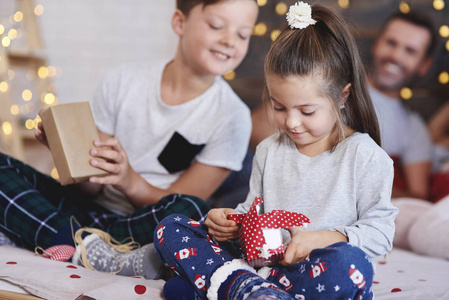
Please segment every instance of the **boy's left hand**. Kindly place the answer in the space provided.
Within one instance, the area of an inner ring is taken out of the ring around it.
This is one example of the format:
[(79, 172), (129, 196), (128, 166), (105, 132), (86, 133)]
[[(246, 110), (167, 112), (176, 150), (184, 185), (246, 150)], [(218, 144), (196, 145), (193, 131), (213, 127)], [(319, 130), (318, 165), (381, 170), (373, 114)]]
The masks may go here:
[[(131, 185), (132, 179), (135, 172), (129, 163), (127, 155), (121, 143), (115, 138), (111, 137), (102, 140), (95, 140), (94, 145), (99, 148), (91, 149), (90, 153), (93, 157), (90, 162), (92, 166), (106, 171), (110, 174), (100, 177), (91, 177), (88, 181), (100, 184), (111, 184), (117, 189), (127, 194), (126, 191)], [(101, 158), (103, 159), (96, 159)]]

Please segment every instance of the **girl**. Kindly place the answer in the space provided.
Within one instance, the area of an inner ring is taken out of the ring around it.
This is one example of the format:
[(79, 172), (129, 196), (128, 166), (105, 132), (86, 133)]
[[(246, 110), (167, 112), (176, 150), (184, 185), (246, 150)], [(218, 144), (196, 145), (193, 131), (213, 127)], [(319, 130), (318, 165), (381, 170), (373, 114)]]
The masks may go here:
[[(72, 232), (80, 227), (71, 221), (72, 216), (83, 226), (103, 229), (119, 241), (129, 237), (138, 243), (147, 244), (152, 242), (152, 234), (159, 221), (176, 211), (196, 219), (203, 219), (210, 208), (205, 201), (224, 180), (231, 170), (239, 170), (247, 150), (251, 128), (250, 111), (220, 75), (226, 72), (235, 69), (246, 55), (252, 30), (258, 15), (258, 7), (255, 0), (178, 0), (171, 24), (179, 38), (178, 47), (174, 58), (169, 61), (127, 64), (109, 73), (90, 103), (101, 139), (94, 142), (98, 148), (91, 151), (91, 165), (109, 172), (107, 176), (90, 178), (90, 182), (83, 183), (83, 193), (73, 186), (64, 186), (7, 155), (0, 155), (0, 229), (18, 238), (29, 248), (39, 246), (45, 249), (51, 246), (65, 244), (73, 245)], [(36, 137), (46, 145), (45, 133), (41, 125)]]
[[(287, 16), (288, 24), (273, 44), (266, 58), (265, 69), (266, 82), (274, 118), (281, 132), (264, 140), (256, 150), (247, 200), (235, 209), (214, 209), (210, 211), (203, 227), (197, 226), (181, 215), (171, 216), (162, 221), (154, 236), (160, 239), (154, 246), (163, 262), (182, 276), (168, 281), (164, 290), (168, 296), (175, 293), (183, 278), (188, 279), (197, 297), (213, 299), (253, 299), (267, 297), (271, 299), (354, 299), (372, 299), (371, 285), (373, 278), (372, 258), (386, 253), (391, 249), (394, 232), (394, 221), (397, 210), (390, 202), (393, 174), (392, 161), (380, 147), (377, 119), (367, 91), (365, 73), (355, 44), (344, 21), (330, 10), (318, 5), (310, 6), (300, 1), (290, 8)], [(238, 238), (238, 228), (234, 221), (227, 220), (227, 214), (246, 213), (257, 195), (263, 198), (263, 212), (279, 209), (302, 213), (311, 220), (308, 228), (287, 228), (291, 236), (283, 260), (271, 269), (261, 268), (258, 276), (254, 269), (231, 253), (236, 249), (223, 242)]]

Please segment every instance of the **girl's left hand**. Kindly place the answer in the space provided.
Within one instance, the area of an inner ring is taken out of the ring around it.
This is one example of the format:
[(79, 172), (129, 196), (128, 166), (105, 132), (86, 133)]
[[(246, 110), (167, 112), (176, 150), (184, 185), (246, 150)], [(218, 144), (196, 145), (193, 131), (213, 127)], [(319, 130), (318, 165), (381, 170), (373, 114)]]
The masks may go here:
[[(116, 138), (110, 137), (103, 140), (95, 140), (94, 145), (99, 148), (91, 149), (90, 154), (94, 157), (90, 162), (92, 166), (104, 170), (110, 174), (99, 177), (92, 177), (88, 180), (93, 183), (104, 184), (110, 184), (127, 195), (126, 190), (130, 189), (133, 176), (136, 174), (130, 164), (126, 153), (120, 142)], [(103, 160), (95, 159), (97, 158), (102, 158)]]
[(280, 264), (285, 265), (292, 265), (297, 263), (305, 259), (309, 255), (312, 250), (319, 248), (323, 248), (335, 243), (340, 242), (348, 242), (348, 238), (341, 233), (337, 231), (322, 230), (320, 231), (309, 231), (302, 227), (292, 227), (287, 229), (291, 235), (291, 241), (287, 248), (285, 252), (283, 261), (280, 262)]
[(287, 229), (291, 235), (291, 241), (284, 253), (284, 259), (279, 264), (286, 266), (295, 264), (305, 259), (313, 249), (312, 244), (312, 237), (313, 233), (302, 227), (292, 227)]

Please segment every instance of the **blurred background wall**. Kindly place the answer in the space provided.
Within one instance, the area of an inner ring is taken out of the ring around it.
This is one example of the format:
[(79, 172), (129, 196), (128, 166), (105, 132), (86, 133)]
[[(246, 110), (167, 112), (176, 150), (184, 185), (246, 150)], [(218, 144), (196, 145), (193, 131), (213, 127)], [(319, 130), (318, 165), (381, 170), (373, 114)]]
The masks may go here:
[[(127, 62), (173, 57), (178, 40), (171, 28), (171, 17), (175, 7), (175, 0), (0, 0), (0, 34), (2, 41), (0, 56), (0, 98), (1, 122), (5, 122), (8, 106), (1, 106), (5, 101), (1, 93), (8, 93), (8, 103), (15, 106), (11, 111), (22, 127), (26, 125), (32, 131), (33, 121), (41, 104), (65, 103), (89, 100), (106, 72), (117, 65)], [(442, 0), (316, 0), (311, 2), (329, 6), (340, 12), (346, 19), (353, 30), (364, 60), (369, 66), (369, 50), (382, 22), (395, 10), (418, 10), (431, 15), (442, 36), (431, 72), (414, 86), (406, 96), (408, 104), (427, 120), (443, 102), (447, 101), (449, 74), (449, 42), (449, 0)], [(263, 59), (278, 30), (285, 22), (285, 14), (294, 0), (257, 0), (260, 10), (259, 20), (254, 30), (248, 55), (239, 68), (224, 76), (251, 109), (260, 104), (263, 87)], [(22, 65), (22, 70), (5, 70), (5, 50), (16, 54), (11, 58), (35, 56), (37, 66), (29, 67)], [(41, 47), (26, 49), (25, 34), (32, 32), (40, 34)], [(32, 8), (32, 16), (36, 22), (26, 22), (27, 13), (20, 19), (19, 13), (27, 2)], [(44, 66), (44, 84), (40, 72), (40, 65)], [(5, 36), (10, 38), (10, 45), (4, 45)], [(40, 80), (37, 89), (31, 86), (36, 83), (36, 78)]]
[[(434, 21), (435, 28), (441, 33), (439, 46), (437, 50), (433, 67), (426, 77), (416, 82), (414, 86), (410, 87), (410, 93), (404, 93), (408, 105), (413, 109), (417, 109), (426, 120), (449, 98), (449, 74), (449, 44), (448, 40), (449, 32), (449, 1), (443, 0), (339, 0), (316, 0), (309, 2), (321, 4), (331, 7), (338, 11), (343, 15), (353, 31), (355, 38), (367, 67), (370, 63), (370, 49), (381, 25), (389, 15), (398, 10), (406, 12), (412, 9), (428, 14)], [(251, 108), (260, 102), (260, 82), (263, 72), (263, 58), (271, 42), (272, 37), (285, 21), (285, 15), (289, 6), (297, 2), (292, 0), (264, 0), (258, 2), (265, 4), (260, 9), (259, 23), (255, 27), (255, 35), (252, 39), (248, 57), (237, 70), (236, 77), (231, 83), (245, 98)]]

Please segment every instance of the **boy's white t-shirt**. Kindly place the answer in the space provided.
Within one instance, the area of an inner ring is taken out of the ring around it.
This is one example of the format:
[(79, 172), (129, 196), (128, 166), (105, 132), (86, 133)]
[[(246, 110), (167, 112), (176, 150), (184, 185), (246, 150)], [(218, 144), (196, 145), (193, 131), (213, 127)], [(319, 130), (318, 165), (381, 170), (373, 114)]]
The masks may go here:
[[(250, 110), (236, 94), (222, 77), (217, 76), (212, 86), (198, 97), (180, 105), (168, 106), (161, 100), (161, 80), (163, 71), (168, 61), (155, 63), (135, 63), (123, 65), (113, 70), (108, 74), (91, 102), (91, 106), (97, 128), (101, 131), (118, 139), (126, 151), (131, 166), (151, 185), (163, 189), (170, 187), (193, 161), (237, 171), (241, 169), (243, 160), (247, 151), (251, 132), (251, 123)], [(97, 200), (100, 204), (117, 213), (126, 214), (132, 213), (134, 209), (121, 193), (108, 184)]]

